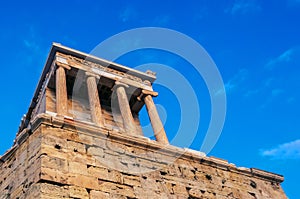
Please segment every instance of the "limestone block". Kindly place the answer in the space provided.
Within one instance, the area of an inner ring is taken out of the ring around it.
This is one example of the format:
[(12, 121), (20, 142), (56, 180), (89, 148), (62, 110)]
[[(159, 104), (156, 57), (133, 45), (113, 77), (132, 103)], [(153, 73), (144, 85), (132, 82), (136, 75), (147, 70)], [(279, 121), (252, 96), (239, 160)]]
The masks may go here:
[[(118, 171), (114, 170), (110, 170), (109, 168), (108, 173), (108, 174), (110, 181), (118, 183), (123, 184), (123, 179), (122, 174)], [(101, 177), (100, 178), (101, 180)]]
[(190, 197), (195, 198), (202, 198), (202, 196), (205, 192), (207, 190), (205, 190), (198, 188), (193, 188), (188, 191)]
[(105, 143), (105, 145), (106, 149), (116, 152), (120, 154), (126, 153), (125, 152), (127, 148), (127, 147), (123, 145), (112, 140), (108, 139)]
[(82, 163), (70, 161), (68, 163), (69, 173), (79, 174), (86, 175), (88, 174), (87, 169), (87, 165)]
[(41, 198), (40, 185), (40, 183), (36, 183), (38, 184), (33, 184), (29, 187), (28, 188), (25, 192), (26, 193), (21, 194), (19, 198), (20, 199), (35, 198)]
[[(28, 159), (28, 155), (27, 151), (28, 143), (27, 142), (23, 143), (20, 147), (20, 148), (17, 152), (16, 157), (16, 161), (14, 165), (17, 166), (24, 164), (26, 164)], [(15, 169), (14, 167), (13, 169)]]
[(44, 180), (50, 181), (62, 184), (68, 184), (69, 180), (69, 175), (58, 170), (44, 167), (41, 167), (41, 179)]
[(99, 157), (95, 157), (97, 167), (98, 166), (104, 166), (110, 169), (115, 169), (121, 171), (125, 169), (126, 169), (125, 165), (121, 163), (121, 156), (116, 155), (112, 155), (108, 153), (104, 153), (106, 154), (102, 157), (98, 156)]
[[(69, 139), (77, 142), (81, 142), (79, 138), (78, 131), (74, 131), (66, 130), (60, 128), (56, 128), (48, 125), (43, 125), (41, 129), (41, 136), (50, 135), (54, 137), (56, 137), (60, 139)], [(89, 139), (92, 139), (90, 136), (89, 137)]]
[(69, 196), (68, 190), (67, 187), (57, 185), (53, 184), (45, 183), (39, 183), (40, 187), (40, 192), (42, 195), (46, 195), (50, 197), (57, 198), (68, 198)]
[[(136, 198), (151, 199), (171, 199), (173, 198), (171, 194), (168, 193), (156, 192), (152, 190), (150, 190), (140, 187), (134, 187), (134, 191), (136, 195)], [(174, 199), (177, 197), (175, 195)]]
[(52, 136), (51, 134), (49, 135), (44, 135), (42, 138), (42, 143), (45, 145), (51, 146), (59, 150), (67, 149), (68, 148), (67, 141), (66, 139), (58, 138), (60, 137)]
[(67, 147), (69, 151), (77, 152), (80, 153), (85, 154), (86, 152), (86, 145), (81, 143), (76, 142), (68, 140), (67, 143), (68, 147)]
[(103, 167), (89, 166), (87, 169), (88, 175), (93, 176), (94, 176), (101, 179), (108, 180), (110, 178), (109, 174), (108, 169)]
[(129, 198), (123, 195), (111, 193), (110, 195), (109, 193), (109, 198), (112, 199), (127, 199)]
[(96, 156), (86, 155), (88, 154), (83, 154), (75, 152), (67, 152), (68, 156), (67, 156), (69, 161), (79, 162), (80, 163), (88, 165), (94, 165), (95, 167), (96, 163)]
[(168, 166), (168, 171), (170, 176), (181, 176), (181, 173), (177, 166), (176, 166), (173, 164), (172, 164)]
[(90, 146), (92, 147), (88, 147), (87, 150), (87, 155), (96, 156), (103, 156), (104, 154), (104, 150), (102, 148), (96, 147)]
[(93, 137), (92, 141), (92, 145), (105, 149), (107, 149), (107, 145), (106, 147), (107, 142), (110, 142), (109, 137), (108, 139), (105, 135), (105, 137), (102, 135), (98, 136)]
[(89, 189), (92, 189), (99, 190), (98, 179), (97, 177), (92, 176), (88, 176), (77, 174), (78, 175), (73, 175), (69, 177), (67, 183), (82, 187)]
[(41, 158), (41, 163), (42, 167), (50, 168), (61, 171), (62, 172), (68, 172), (68, 164), (67, 160), (61, 158), (48, 156), (49, 155), (42, 155)]
[(123, 182), (125, 185), (134, 186), (138, 186), (140, 187), (141, 185), (140, 176), (130, 175), (123, 175)]
[(141, 184), (144, 189), (152, 190), (158, 192), (160, 192), (162, 187), (161, 188), (161, 183), (159, 183), (163, 180), (162, 179), (156, 178), (157, 179), (148, 178), (146, 179), (142, 178), (141, 180)]
[(83, 133), (78, 132), (78, 136), (77, 139), (73, 139), (73, 141), (75, 141), (85, 144), (89, 145), (93, 145), (95, 144), (96, 146), (95, 139), (93, 136), (83, 134)]
[(182, 184), (175, 184), (175, 186), (173, 186), (173, 191), (176, 196), (187, 197), (188, 195), (188, 193), (185, 186)]
[(40, 180), (41, 166), (41, 158), (39, 158), (37, 159), (29, 165), (28, 166), (25, 171), (26, 175), (26, 179), (28, 183), (32, 183), (32, 182), (36, 183), (37, 182)]
[(107, 182), (99, 180), (99, 190), (104, 192), (108, 192), (113, 194), (117, 194), (130, 197), (133, 198), (135, 198), (135, 194), (133, 188), (129, 186), (125, 185), (118, 184), (110, 182)]
[(44, 154), (51, 155), (51, 157), (54, 157), (67, 160), (69, 156), (69, 154), (63, 151), (59, 151), (61, 150), (55, 148), (55, 146), (52, 146), (41, 144), (41, 154)]
[(81, 187), (75, 186), (69, 186), (68, 190), (69, 189), (68, 193), (69, 191), (69, 197), (76, 198), (89, 198), (89, 195), (86, 189)]
[(91, 190), (90, 195), (90, 199), (105, 199), (109, 198), (109, 194), (104, 192), (93, 190)]
[(23, 186), (19, 186), (15, 189), (14, 189), (10, 195), (11, 198), (19, 198), (23, 193)]

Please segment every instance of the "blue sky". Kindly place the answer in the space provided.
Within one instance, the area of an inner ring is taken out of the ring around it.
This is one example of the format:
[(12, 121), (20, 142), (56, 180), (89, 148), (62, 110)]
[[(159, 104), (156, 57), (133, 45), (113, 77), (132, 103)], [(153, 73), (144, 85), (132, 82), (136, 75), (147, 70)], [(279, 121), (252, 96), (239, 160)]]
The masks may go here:
[[(257, 0), (213, 1), (143, 1), (74, 1), (64, 2), (54, 1), (42, 3), (38, 1), (2, 2), (0, 9), (0, 22), (1, 26), (0, 37), (1, 46), (0, 50), (2, 67), (0, 88), (3, 94), (1, 98), (0, 153), (2, 154), (11, 146), (21, 118), (26, 112), (32, 97), (52, 42), (57, 42), (84, 52), (89, 52), (101, 42), (111, 36), (128, 29), (151, 26), (169, 28), (184, 33), (198, 42), (205, 48), (217, 65), (225, 85), (227, 98), (227, 114), (224, 128), (216, 146), (209, 155), (225, 158), (238, 166), (255, 167), (285, 175), (285, 181), (282, 185), (289, 198), (300, 198), (299, 186), (300, 146), (300, 84), (299, 80), (300, 72), (300, 0), (261, 1)], [(199, 150), (210, 119), (210, 104), (209, 95), (201, 76), (195, 75), (195, 71), (185, 69), (190, 64), (173, 54), (149, 49), (131, 53), (118, 59), (119, 63), (133, 67), (150, 62), (162, 63), (176, 69), (188, 79), (197, 93), (201, 111), (201, 119), (198, 134), (190, 147)], [(161, 95), (154, 101), (164, 107), (167, 133), (171, 139), (180, 121), (180, 103), (168, 88), (158, 85), (153, 86)], [(157, 73), (158, 78), (163, 78)], [(145, 115), (144, 109), (141, 115)]]

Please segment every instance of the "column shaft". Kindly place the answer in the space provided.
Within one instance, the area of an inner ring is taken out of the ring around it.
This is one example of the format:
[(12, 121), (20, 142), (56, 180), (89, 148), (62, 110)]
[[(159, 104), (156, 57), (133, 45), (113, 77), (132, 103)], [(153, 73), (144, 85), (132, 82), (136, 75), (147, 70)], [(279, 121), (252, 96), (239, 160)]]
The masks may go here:
[(87, 76), (87, 84), (89, 100), (91, 113), (92, 118), (92, 122), (100, 126), (103, 126), (103, 120), (101, 108), (100, 100), (97, 87), (96, 78), (97, 77), (91, 76)]
[(146, 95), (144, 99), (149, 117), (154, 133), (155, 136), (157, 141), (163, 144), (169, 144), (169, 142), (164, 129), (163, 125), (161, 121), (154, 103), (151, 95)]
[(67, 115), (67, 111), (68, 111), (67, 107), (68, 105), (67, 90), (66, 77), (65, 68), (60, 66), (57, 66), (56, 73), (56, 109), (57, 115), (62, 116)]
[(123, 124), (125, 129), (127, 133), (131, 134), (135, 134), (136, 132), (134, 120), (132, 115), (127, 97), (127, 95), (124, 86), (120, 85), (118, 85), (116, 89), (117, 96), (121, 114), (123, 119)]

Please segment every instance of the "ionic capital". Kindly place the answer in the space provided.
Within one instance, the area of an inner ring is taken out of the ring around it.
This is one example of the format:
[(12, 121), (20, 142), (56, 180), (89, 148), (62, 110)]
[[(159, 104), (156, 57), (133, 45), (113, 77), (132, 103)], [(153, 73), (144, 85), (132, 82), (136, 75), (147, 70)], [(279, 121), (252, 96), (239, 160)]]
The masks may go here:
[(158, 92), (148, 90), (142, 89), (141, 94), (136, 98), (140, 101), (142, 101), (145, 97), (149, 95), (149, 96), (153, 97), (157, 97), (158, 96)]
[(93, 77), (97, 79), (100, 79), (100, 76), (93, 73), (87, 72), (85, 72), (86, 77)]
[(58, 67), (60, 67), (65, 68), (63, 69), (71, 70), (71, 67), (69, 65), (56, 61), (55, 63), (58, 69)]
[(142, 89), (142, 94), (147, 95), (151, 95), (153, 97), (157, 97), (158, 96), (158, 92), (148, 90)]
[(126, 84), (118, 81), (116, 81), (114, 86), (113, 89), (117, 89), (119, 87), (129, 88), (130, 87)]

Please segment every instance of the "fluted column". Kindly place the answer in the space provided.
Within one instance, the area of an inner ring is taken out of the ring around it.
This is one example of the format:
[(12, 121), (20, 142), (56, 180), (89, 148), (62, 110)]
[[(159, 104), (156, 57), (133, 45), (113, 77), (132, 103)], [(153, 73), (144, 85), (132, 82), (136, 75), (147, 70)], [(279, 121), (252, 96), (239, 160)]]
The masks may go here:
[(130, 108), (129, 103), (126, 92), (125, 88), (129, 87), (128, 86), (128, 85), (122, 83), (116, 82), (115, 85), (116, 92), (120, 109), (121, 115), (123, 119), (123, 124), (126, 132), (130, 134), (134, 134), (137, 132), (135, 126), (134, 119)]
[(67, 107), (68, 105), (67, 89), (66, 78), (65, 67), (61, 66), (62, 65), (57, 65), (56, 74), (56, 111), (58, 116), (63, 116), (67, 115), (68, 111)]
[(99, 77), (90, 73), (86, 72), (87, 81), (87, 85), (89, 101), (91, 113), (92, 121), (93, 122), (98, 125), (101, 126), (103, 126), (104, 125), (101, 108), (100, 100), (98, 92), (97, 84), (96, 79), (98, 78), (99, 80)]
[(164, 129), (163, 125), (161, 121), (155, 105), (152, 98), (152, 95), (151, 95), (147, 92), (143, 90), (144, 96), (144, 100), (148, 114), (157, 142), (159, 142), (163, 144), (169, 144), (168, 137), (167, 139), (166, 133)]

